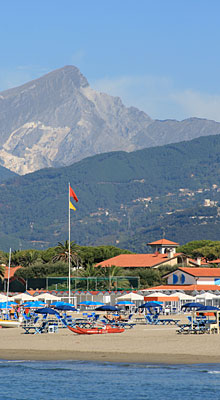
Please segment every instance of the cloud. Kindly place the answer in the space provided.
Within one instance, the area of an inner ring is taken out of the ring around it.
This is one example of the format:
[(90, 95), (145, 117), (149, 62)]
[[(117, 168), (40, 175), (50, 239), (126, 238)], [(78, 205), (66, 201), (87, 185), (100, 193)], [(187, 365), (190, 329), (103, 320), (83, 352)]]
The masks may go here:
[(119, 96), (126, 106), (134, 106), (142, 110), (155, 119), (175, 119), (180, 120), (191, 117), (195, 117), (213, 119), (220, 122), (220, 95), (213, 95), (204, 93), (200, 93), (188, 88), (181, 90), (175, 87), (174, 83), (170, 78), (158, 76), (142, 75), (144, 76), (124, 76), (113, 78), (105, 78), (92, 82), (91, 84), (94, 89), (107, 93), (113, 96)]
[(200, 117), (215, 120), (220, 122), (220, 95), (214, 95), (203, 93), (197, 92), (189, 89), (182, 92), (176, 93), (172, 95), (174, 101), (183, 109), (186, 114), (190, 114), (192, 116)]

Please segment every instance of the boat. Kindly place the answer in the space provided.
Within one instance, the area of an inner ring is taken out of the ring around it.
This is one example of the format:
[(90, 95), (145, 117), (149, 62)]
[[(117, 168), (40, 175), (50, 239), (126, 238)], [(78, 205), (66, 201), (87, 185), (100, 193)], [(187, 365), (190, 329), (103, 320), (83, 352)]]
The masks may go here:
[(16, 328), (20, 326), (20, 321), (14, 320), (8, 320), (0, 319), (0, 327), (5, 328)]
[(110, 326), (97, 327), (89, 328), (81, 328), (78, 326), (71, 326), (69, 325), (67, 326), (70, 331), (77, 334), (101, 334), (116, 333), (120, 333), (124, 332), (125, 329), (123, 328), (114, 327)]

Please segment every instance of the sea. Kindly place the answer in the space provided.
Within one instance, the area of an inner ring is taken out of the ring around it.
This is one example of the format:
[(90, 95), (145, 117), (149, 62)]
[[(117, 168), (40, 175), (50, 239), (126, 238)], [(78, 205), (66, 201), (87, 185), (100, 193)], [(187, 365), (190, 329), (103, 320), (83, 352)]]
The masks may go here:
[(220, 399), (220, 364), (176, 365), (166, 365), (123, 363), (107, 363), (71, 361), (0, 361), (0, 399), (5, 400), (68, 400), (73, 399), (82, 400), (106, 400), (117, 399), (122, 400), (174, 400)]

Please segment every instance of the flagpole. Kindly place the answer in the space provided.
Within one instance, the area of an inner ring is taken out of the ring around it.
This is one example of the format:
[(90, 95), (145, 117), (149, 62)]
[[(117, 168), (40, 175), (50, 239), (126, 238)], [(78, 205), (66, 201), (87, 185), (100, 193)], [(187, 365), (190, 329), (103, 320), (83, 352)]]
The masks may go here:
[(70, 182), (69, 185), (69, 189), (68, 200), (69, 216), (69, 280), (68, 284), (69, 288), (69, 302), (70, 304), (71, 284), (71, 271), (70, 264), (71, 266), (70, 259)]
[(8, 308), (8, 304), (9, 290), (10, 274), (11, 257), (11, 247), (9, 253), (9, 257), (8, 272), (7, 287), (7, 296), (6, 307), (6, 311)]

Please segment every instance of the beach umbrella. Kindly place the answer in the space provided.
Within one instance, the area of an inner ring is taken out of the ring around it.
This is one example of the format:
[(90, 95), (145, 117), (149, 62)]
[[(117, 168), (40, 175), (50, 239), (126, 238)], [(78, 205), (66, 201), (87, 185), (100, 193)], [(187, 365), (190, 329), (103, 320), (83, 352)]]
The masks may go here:
[(188, 310), (194, 310), (198, 309), (199, 310), (202, 306), (203, 308), (203, 304), (195, 302), (192, 302), (188, 303), (184, 303), (186, 304), (182, 305), (181, 310), (185, 309)]
[(161, 306), (162, 303), (157, 301), (150, 301), (148, 302), (147, 302), (139, 306), (138, 308), (155, 308), (159, 307), (162, 308), (162, 304)]
[(68, 304), (64, 304), (62, 305), (63, 304), (55, 306), (56, 309), (62, 311), (76, 311), (78, 310), (74, 307)]
[(31, 302), (26, 302), (22, 304), (20, 304), (24, 307), (31, 308), (42, 307), (46, 306), (46, 303), (45, 303), (38, 301), (29, 301)]
[(206, 305), (208, 306), (204, 306), (200, 307), (198, 311), (220, 311), (220, 309), (218, 307), (212, 306)]
[(60, 305), (68, 304), (70, 303), (66, 303), (63, 301), (54, 301), (50, 304), (55, 306)]
[(79, 305), (92, 306), (99, 305), (103, 305), (104, 303), (97, 302), (91, 301), (81, 301), (83, 302), (79, 303)]
[(11, 309), (12, 308), (10, 304), (8, 303), (7, 305), (7, 302), (0, 302), (0, 309), (5, 309), (6, 308)]
[(53, 301), (57, 300), (57, 302), (60, 298), (49, 293), (43, 293), (35, 297), (38, 300), (49, 301)]
[(118, 306), (123, 305), (136, 305), (130, 301), (121, 301), (119, 302), (115, 305), (120, 305)]
[(2, 302), (7, 300), (7, 296), (3, 294), (0, 294), (0, 301)]
[(189, 300), (187, 301), (192, 300), (194, 299), (194, 297), (183, 292), (173, 292), (172, 294), (173, 296), (177, 296), (179, 299), (180, 300)]
[(97, 311), (114, 311), (112, 312), (116, 311), (120, 311), (119, 310), (117, 307), (109, 305), (102, 305), (104, 306), (100, 306), (95, 309)]
[(117, 300), (123, 300), (138, 301), (144, 300), (144, 296), (136, 293), (131, 292), (131, 293), (126, 294), (118, 297)]
[(23, 302), (25, 301), (29, 301), (34, 300), (34, 297), (27, 293), (22, 293), (18, 294), (14, 296), (11, 297), (11, 300), (19, 300)]
[(59, 315), (59, 313), (55, 310), (51, 308), (47, 307), (43, 307), (45, 308), (42, 308), (35, 310), (35, 313), (45, 314), (49, 314), (53, 315), (51, 314), (55, 315)]

